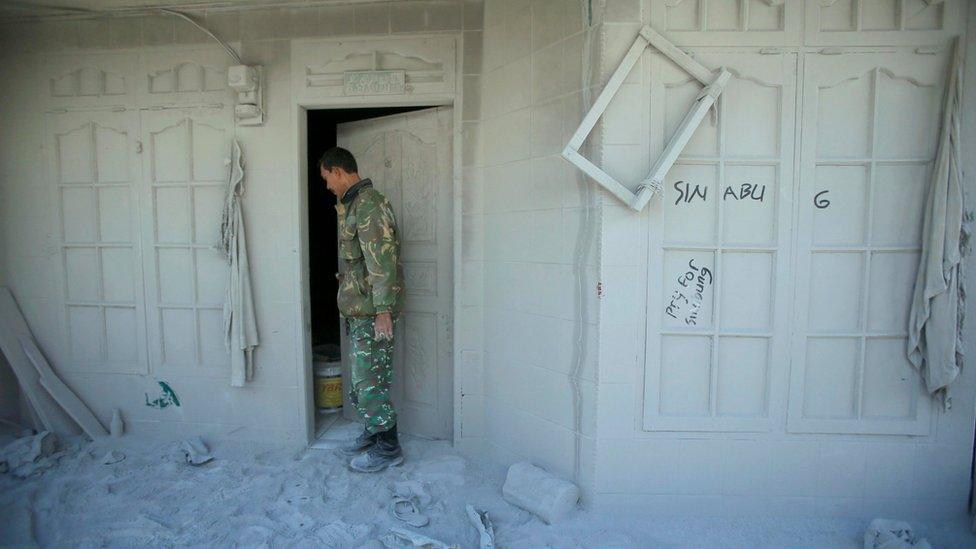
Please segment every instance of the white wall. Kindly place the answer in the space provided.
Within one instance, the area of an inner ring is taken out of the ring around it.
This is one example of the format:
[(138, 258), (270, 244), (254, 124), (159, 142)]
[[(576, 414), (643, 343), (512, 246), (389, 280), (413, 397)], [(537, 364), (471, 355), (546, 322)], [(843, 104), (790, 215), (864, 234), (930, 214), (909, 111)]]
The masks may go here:
[[(577, 441), (579, 445), (579, 481), (586, 487), (591, 481), (593, 426), (595, 305), (591, 289), (595, 287), (595, 236), (584, 249), (577, 249), (584, 230), (597, 230), (592, 190), (581, 184), (581, 178), (558, 154), (583, 114), (584, 2), (569, 0), (506, 0), (486, 2), (483, 49), (480, 123), (475, 127), (480, 145), (476, 163), (466, 171), (473, 188), (471, 200), (466, 200), (466, 227), (477, 234), (477, 243), (465, 247), (465, 268), (480, 274), (484, 293), (470, 303), (481, 306), (484, 354), (471, 359), (483, 362), (483, 377), (471, 380), (484, 402), (483, 431), (487, 448), (501, 460), (528, 459), (571, 479), (577, 474)], [(574, 414), (572, 374), (578, 368), (581, 385), (580, 425)], [(578, 283), (585, 289), (586, 303), (578, 300)]]
[[(600, 340), (597, 424), (597, 459), (594, 504), (605, 509), (673, 514), (788, 514), (809, 513), (854, 516), (934, 517), (965, 514), (968, 494), (973, 441), (975, 372), (969, 367), (956, 382), (952, 411), (937, 411), (928, 435), (918, 436), (795, 433), (787, 427), (787, 384), (775, 381), (770, 431), (757, 433), (725, 432), (721, 429), (653, 431), (644, 421), (645, 368), (659, 358), (648, 354), (644, 331), (648, 320), (644, 304), (660, 282), (648, 279), (647, 254), (654, 205), (638, 215), (604, 193), (601, 270), (606, 296), (600, 303)], [(647, 170), (655, 157), (647, 153), (646, 121), (648, 101), (664, 101), (660, 96), (645, 96), (651, 73), (647, 63), (639, 64), (604, 118), (616, 123), (605, 127), (604, 141), (600, 145), (606, 170), (626, 181), (633, 181)], [(659, 16), (664, 1), (608, 0), (604, 27), (606, 50), (601, 60), (603, 80), (616, 67), (643, 22), (663, 30), (667, 23)], [(820, 46), (805, 48), (802, 33), (759, 44), (764, 39), (717, 33), (670, 33), (681, 43), (744, 46), (776, 45), (791, 51), (818, 51)], [(976, 104), (974, 91), (973, 17), (970, 13), (965, 115), (966, 185), (972, 197), (974, 142), (973, 120)], [(967, 328), (966, 349), (972, 355), (972, 326)], [(796, 16), (803, 2), (786, 2)], [(627, 92), (639, 86), (644, 94)], [(645, 381), (655, 391), (654, 379)]]
[[(183, 21), (165, 16), (70, 19), (10, 22), (0, 30), (4, 43), (0, 139), (5, 145), (0, 153), (0, 221), (1, 280), (10, 285), (42, 347), (68, 383), (107, 425), (112, 408), (120, 408), (131, 432), (168, 436), (193, 432), (216, 437), (305, 439), (305, 429), (300, 413), (304, 401), (300, 391), (303, 364), (299, 360), (301, 295), (297, 283), (300, 267), (300, 252), (297, 237), (299, 199), (297, 183), (299, 154), (292, 150), (296, 125), (291, 92), (290, 39), (304, 37), (361, 36), (444, 33), (469, 38), (469, 49), (479, 44), (481, 6), (479, 2), (435, 1), (227, 11), (190, 12), (225, 40), (237, 44), (245, 61), (264, 65), (267, 79), (267, 122), (261, 127), (235, 129), (247, 156), (245, 211), (261, 344), (257, 351), (255, 379), (239, 390), (229, 387), (229, 371), (207, 376), (150, 374), (146, 375), (88, 373), (67, 361), (59, 325), (63, 309), (58, 292), (58, 236), (43, 151), (45, 85), (37, 75), (52, 53), (82, 56), (103, 51), (140, 53), (174, 51), (192, 44), (211, 49), (210, 39)], [(181, 398), (182, 406), (161, 410), (145, 406), (145, 393), (152, 399), (160, 393), (156, 380), (167, 381)]]

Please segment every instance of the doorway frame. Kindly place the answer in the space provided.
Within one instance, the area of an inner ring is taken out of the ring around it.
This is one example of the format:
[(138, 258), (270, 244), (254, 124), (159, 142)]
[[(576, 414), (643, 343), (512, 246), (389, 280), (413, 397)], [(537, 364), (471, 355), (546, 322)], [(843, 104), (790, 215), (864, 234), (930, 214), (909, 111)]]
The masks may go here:
[[(298, 166), (293, 184), (297, 186), (297, 237), (299, 258), (297, 274), (298, 304), (296, 308), (298, 333), (296, 365), (299, 370), (298, 375), (300, 396), (297, 410), (305, 429), (306, 446), (313, 444), (315, 439), (315, 414), (312, 387), (314, 382), (312, 368), (308, 216), (307, 110), (336, 110), (356, 108), (423, 107), (451, 107), (453, 120), (452, 135), (452, 283), (451, 355), (453, 424), (451, 441), (452, 445), (460, 438), (460, 377), (457, 370), (459, 362), (458, 332), (460, 309), (461, 259), (461, 179), (463, 175), (462, 156), (462, 67), (456, 66), (455, 93), (414, 96), (382, 96), (338, 97), (322, 101), (304, 101), (292, 96), (291, 101), (293, 148)], [(462, 47), (462, 39), (458, 37), (458, 45)]]

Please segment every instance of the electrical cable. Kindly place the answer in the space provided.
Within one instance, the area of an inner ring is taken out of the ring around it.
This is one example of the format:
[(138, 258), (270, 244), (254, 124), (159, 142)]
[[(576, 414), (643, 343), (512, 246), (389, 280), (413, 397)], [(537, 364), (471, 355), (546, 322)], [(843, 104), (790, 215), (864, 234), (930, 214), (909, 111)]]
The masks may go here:
[[(588, 312), (587, 289), (585, 282), (587, 265), (587, 255), (590, 249), (590, 241), (592, 237), (591, 203), (592, 189), (585, 181), (581, 189), (583, 196), (581, 211), (581, 220), (577, 238), (574, 266), (577, 284), (576, 295), (577, 322), (575, 327), (574, 362), (570, 375), (573, 392), (574, 440), (574, 481), (579, 484), (581, 471), (582, 435), (582, 394), (580, 377), (586, 356), (586, 337)], [(583, 116), (590, 109), (591, 97), (592, 20), (592, 0), (581, 0), (582, 19), (585, 26), (583, 37), (581, 68), (581, 99)]]
[(231, 57), (235, 60), (236, 64), (241, 65), (245, 64), (239, 55), (236, 51), (206, 28), (198, 23), (192, 18), (186, 14), (175, 10), (162, 8), (158, 10), (163, 13), (181, 18), (192, 24), (220, 44)]

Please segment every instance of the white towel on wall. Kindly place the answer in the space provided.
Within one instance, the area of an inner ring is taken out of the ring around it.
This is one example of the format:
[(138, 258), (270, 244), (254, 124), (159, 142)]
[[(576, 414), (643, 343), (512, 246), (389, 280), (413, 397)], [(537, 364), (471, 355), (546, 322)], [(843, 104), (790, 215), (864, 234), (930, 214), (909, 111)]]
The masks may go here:
[(960, 125), (960, 104), (962, 96), (962, 69), (959, 40), (955, 39), (945, 93), (937, 152), (927, 192), (921, 253), (909, 321), (908, 359), (921, 373), (929, 393), (940, 396), (946, 409), (952, 404), (947, 389), (961, 371), (963, 355), (960, 337), (964, 313), (963, 262), (964, 249), (968, 246), (968, 225), (965, 221), (961, 166)]
[(235, 139), (233, 143), (229, 183), (221, 223), (221, 238), (219, 247), (228, 261), (228, 279), (223, 312), (225, 343), (230, 354), (232, 386), (240, 387), (253, 376), (253, 350), (259, 343), (252, 295), (242, 204), (244, 173), (240, 143)]

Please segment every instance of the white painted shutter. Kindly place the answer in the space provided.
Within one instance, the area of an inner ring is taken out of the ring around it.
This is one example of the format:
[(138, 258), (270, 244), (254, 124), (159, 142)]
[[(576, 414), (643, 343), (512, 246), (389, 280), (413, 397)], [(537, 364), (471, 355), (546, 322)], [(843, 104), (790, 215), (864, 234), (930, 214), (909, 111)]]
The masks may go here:
[[(790, 294), (789, 275), (796, 54), (763, 55), (756, 52), (718, 53), (699, 51), (696, 55), (709, 66), (727, 66), (735, 75), (718, 103), (717, 125), (707, 117), (666, 179), (663, 198), (652, 202), (648, 267), (647, 349), (643, 429), (654, 431), (765, 431), (773, 428), (773, 410), (782, 409), (788, 364), (786, 322)], [(652, 150), (657, 150), (669, 137), (702, 86), (661, 56), (654, 56), (651, 69)]]
[(147, 373), (141, 255), (138, 225), (137, 194), (141, 176), (137, 151), (138, 121), (135, 111), (96, 110), (97, 111), (49, 113), (46, 122), (49, 176), (54, 192), (59, 234), (59, 261), (62, 273), (63, 321), (65, 361), (58, 361), (59, 367), (87, 373)]
[(805, 42), (809, 45), (863, 45), (882, 46), (915, 44), (926, 45), (943, 43), (950, 35), (964, 31), (966, 0), (946, 0), (939, 2), (924, 0), (805, 0), (804, 4), (806, 21)]
[(742, 45), (782, 45), (791, 42), (800, 36), (802, 6), (800, 1), (770, 2), (762, 0), (650, 0), (651, 19), (656, 27), (677, 43), (689, 45), (733, 44)]
[(192, 108), (171, 108), (141, 111), (144, 180), (142, 210), (149, 332), (150, 336), (150, 360), (156, 373), (215, 377), (229, 376), (229, 363), (223, 336), (222, 312), (227, 276), (227, 263), (214, 246), (219, 236), (220, 217), (226, 191), (228, 167), (223, 161), (229, 156), (234, 130), (231, 108), (226, 106)]
[(792, 347), (792, 370), (788, 428), (793, 432), (896, 434), (928, 434), (932, 401), (926, 396), (919, 376), (906, 359), (907, 321), (920, 248), (925, 186), (935, 151), (946, 56), (919, 55), (910, 49), (887, 53), (810, 54), (805, 58), (803, 138), (797, 247), (795, 331)]

